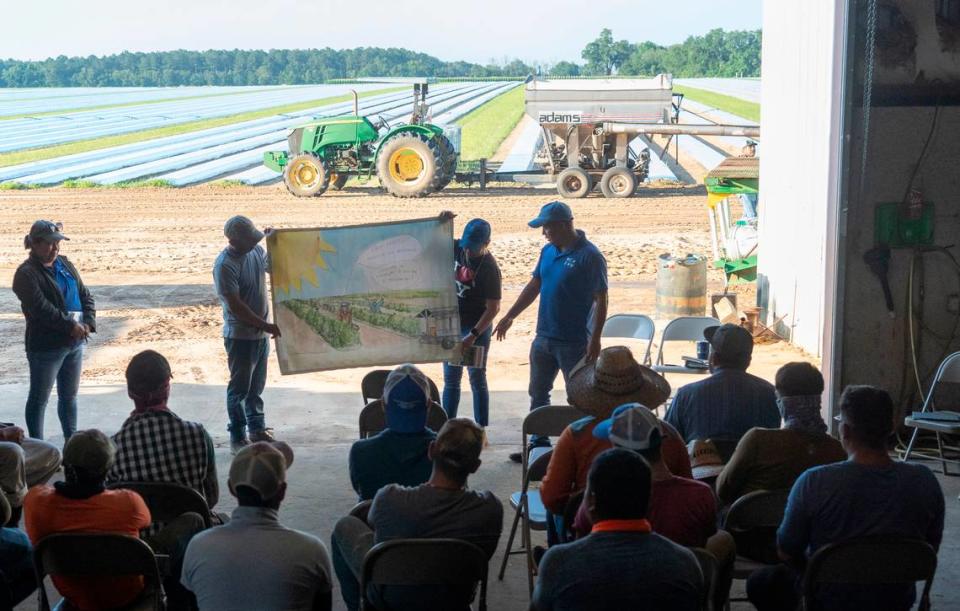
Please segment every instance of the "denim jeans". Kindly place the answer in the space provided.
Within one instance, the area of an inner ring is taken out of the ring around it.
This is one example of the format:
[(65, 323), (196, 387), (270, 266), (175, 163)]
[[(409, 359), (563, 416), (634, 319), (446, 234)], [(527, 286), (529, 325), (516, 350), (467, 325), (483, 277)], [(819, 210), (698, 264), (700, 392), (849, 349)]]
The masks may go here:
[[(565, 382), (569, 382), (569, 376), (573, 369), (586, 354), (587, 342), (570, 342), (551, 339), (537, 335), (531, 345), (530, 358), (530, 371), (529, 394), (531, 399), (530, 410), (550, 404), (550, 394), (558, 372), (562, 372)], [(530, 446), (549, 445), (549, 439), (541, 436), (530, 436)]]
[[(485, 366), (486, 358), (485, 353), (483, 366), (478, 368), (468, 367), (468, 375), (473, 397), (474, 419), (479, 426), (486, 427), (489, 421), (489, 391), (487, 383)], [(443, 407), (449, 419), (457, 417), (458, 409), (461, 396), (461, 382), (464, 367), (449, 364), (445, 362), (443, 367), (444, 383), (442, 398)], [(489, 351), (492, 328), (488, 328), (476, 340), (474, 345), (483, 347)], [(462, 336), (466, 336), (471, 329), (468, 327), (461, 330)]]
[(76, 431), (77, 411), (77, 397), (82, 367), (83, 342), (74, 346), (41, 351), (27, 351), (30, 376), (30, 384), (25, 411), (25, 416), (29, 437), (43, 440), (45, 411), (54, 383), (56, 383), (58, 396), (58, 413), (65, 441)]
[(269, 348), (269, 339), (249, 340), (224, 338), (224, 344), (227, 352), (230, 377), (227, 387), (227, 408), (229, 420), (228, 428), (232, 440), (237, 441), (245, 437), (247, 429), (251, 432), (259, 432), (265, 429), (263, 402), (261, 395), (265, 386)]

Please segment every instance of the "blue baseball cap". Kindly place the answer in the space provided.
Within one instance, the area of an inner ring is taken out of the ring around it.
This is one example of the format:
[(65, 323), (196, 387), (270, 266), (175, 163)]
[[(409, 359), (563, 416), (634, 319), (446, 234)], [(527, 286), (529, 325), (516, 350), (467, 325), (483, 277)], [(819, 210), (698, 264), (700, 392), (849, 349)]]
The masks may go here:
[(402, 433), (412, 433), (422, 431), (426, 426), (428, 410), (429, 384), (427, 377), (416, 367), (410, 364), (406, 364), (398, 367), (389, 374), (384, 386), (383, 396), (386, 425), (392, 431)]
[(491, 226), (487, 221), (478, 218), (471, 220), (465, 225), (460, 243), (461, 248), (475, 252), (479, 250), (490, 241), (491, 231)]
[(550, 222), (563, 221), (572, 221), (574, 217), (572, 211), (568, 205), (560, 201), (552, 201), (542, 207), (538, 216), (529, 222), (528, 225), (533, 228), (538, 228)]

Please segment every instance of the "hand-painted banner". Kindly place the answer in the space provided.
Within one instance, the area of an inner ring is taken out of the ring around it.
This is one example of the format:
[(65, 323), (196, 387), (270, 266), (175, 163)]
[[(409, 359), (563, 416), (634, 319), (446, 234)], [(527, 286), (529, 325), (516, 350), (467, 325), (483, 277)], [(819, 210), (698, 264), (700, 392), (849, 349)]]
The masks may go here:
[(276, 230), (266, 238), (270, 258), (274, 318), (283, 333), (275, 345), (282, 374), (367, 366), (457, 360), (460, 356), (460, 328), (453, 268), (452, 220), (435, 218), (344, 227)]

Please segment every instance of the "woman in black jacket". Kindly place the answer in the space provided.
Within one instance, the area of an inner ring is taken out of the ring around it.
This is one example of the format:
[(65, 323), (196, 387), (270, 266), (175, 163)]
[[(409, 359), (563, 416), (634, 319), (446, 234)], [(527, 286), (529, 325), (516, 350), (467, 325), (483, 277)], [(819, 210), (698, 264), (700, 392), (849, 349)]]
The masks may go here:
[(25, 248), (30, 249), (30, 256), (17, 268), (12, 287), (20, 302), (26, 321), (25, 343), (30, 373), (30, 386), (26, 406), (26, 421), (30, 437), (42, 440), (45, 409), (55, 381), (58, 393), (58, 413), (65, 440), (76, 430), (78, 389), (81, 373), (83, 348), (89, 334), (95, 331), (95, 314), (94, 299), (84, 285), (75, 267), (64, 257), (59, 255), (60, 241), (67, 239), (61, 232), (62, 226), (49, 221), (40, 220), (35, 222), (24, 240)]

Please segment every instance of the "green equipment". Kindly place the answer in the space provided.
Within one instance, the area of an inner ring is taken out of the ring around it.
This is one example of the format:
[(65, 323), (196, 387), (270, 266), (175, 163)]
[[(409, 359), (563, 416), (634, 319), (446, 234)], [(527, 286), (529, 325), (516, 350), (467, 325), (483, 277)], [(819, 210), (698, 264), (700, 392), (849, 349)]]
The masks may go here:
[(707, 193), (707, 204), (713, 249), (714, 267), (723, 270), (728, 284), (750, 283), (756, 281), (758, 240), (756, 210), (748, 210), (746, 205), (742, 219), (733, 221), (728, 200), (745, 196), (754, 208), (759, 189), (759, 159), (755, 157), (740, 157), (726, 159), (708, 173), (704, 180)]
[(441, 190), (454, 178), (458, 154), (441, 127), (424, 122), (429, 110), (426, 100), (429, 85), (425, 82), (416, 82), (414, 86), (413, 110), (409, 122), (392, 128), (382, 117), (375, 122), (359, 115), (359, 97), (354, 90), (354, 113), (350, 116), (319, 118), (291, 130), (288, 139), (289, 151), (271, 151), (264, 153), (264, 165), (282, 174), (288, 190), (296, 197), (320, 196), (330, 187), (340, 190), (351, 175), (369, 179), (375, 172), (382, 187), (396, 197), (422, 197)]

